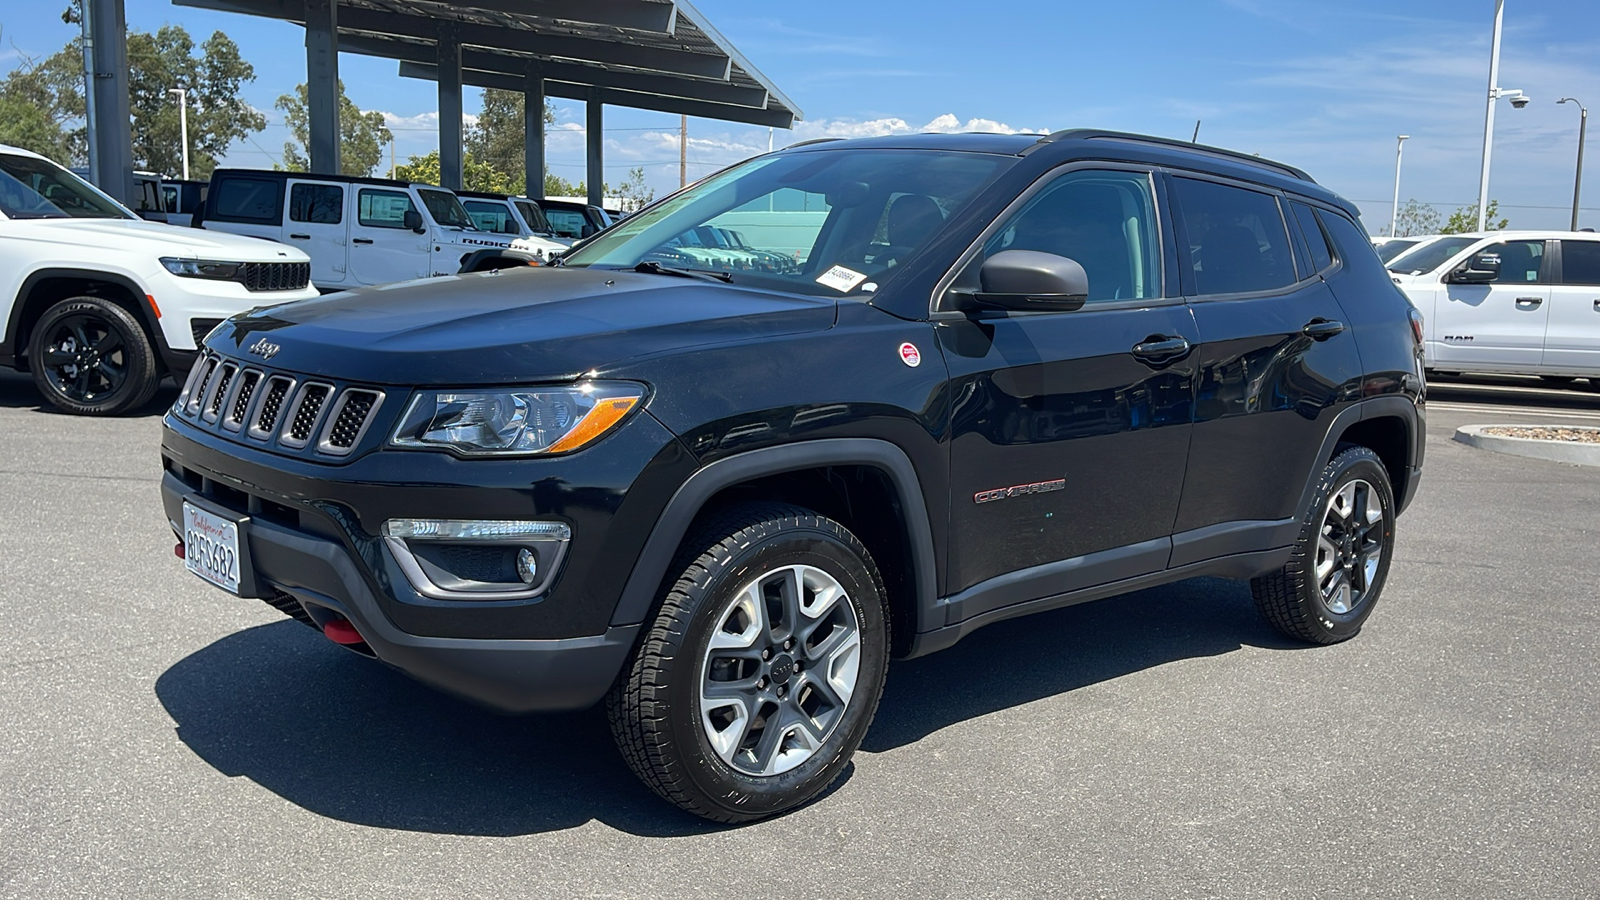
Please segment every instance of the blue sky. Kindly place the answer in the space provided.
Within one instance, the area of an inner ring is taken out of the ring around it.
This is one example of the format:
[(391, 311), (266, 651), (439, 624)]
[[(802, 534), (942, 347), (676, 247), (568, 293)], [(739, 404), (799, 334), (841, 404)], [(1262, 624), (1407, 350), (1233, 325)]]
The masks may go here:
[[(928, 0), (765, 2), (758, 0), (697, 0), (697, 7), (803, 110), (807, 120), (775, 137), (778, 145), (809, 137), (931, 130), (1039, 130), (1091, 126), (1187, 138), (1201, 118), (1201, 141), (1292, 162), (1361, 206), (1370, 230), (1386, 229), (1393, 186), (1395, 134), (1407, 133), (1402, 195), (1452, 208), (1476, 201), (1493, 0), (1207, 0), (1094, 3), (1030, 0), (977, 6)], [(1600, 111), (1600, 4), (1590, 0), (1508, 0), (1500, 82), (1534, 96), (1528, 109), (1498, 109), (1491, 192), (1515, 227), (1565, 227), (1570, 211), (1578, 110), (1555, 100), (1574, 95)], [(219, 28), (235, 39), (259, 76), (243, 93), (273, 123), (252, 142), (230, 149), (230, 164), (270, 166), (287, 136), (272, 102), (304, 79), (303, 31), (289, 24), (173, 6), (165, 0), (126, 0), (130, 27), (152, 30), (166, 22), (182, 24), (199, 40)], [(395, 63), (345, 53), (340, 70), (355, 103), (390, 115), (400, 159), (436, 147), (434, 85), (397, 78)], [(607, 108), (609, 180), (619, 180), (636, 165), (659, 192), (677, 185), (676, 116)], [(6, 3), (0, 14), (0, 72), (59, 48), (73, 33), (57, 15), (65, 0)], [(767, 129), (691, 119), (689, 150), (691, 178), (767, 148)], [(582, 176), (581, 106), (556, 100), (559, 123), (548, 148), (552, 171), (574, 180)], [(1584, 223), (1600, 227), (1600, 166), (1597, 159), (1585, 203)], [(468, 90), (467, 110), (477, 109), (477, 92)]]

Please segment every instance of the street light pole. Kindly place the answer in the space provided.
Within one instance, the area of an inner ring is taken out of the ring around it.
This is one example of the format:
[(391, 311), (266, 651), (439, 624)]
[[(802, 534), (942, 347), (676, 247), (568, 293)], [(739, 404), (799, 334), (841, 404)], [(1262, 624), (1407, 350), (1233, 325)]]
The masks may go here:
[(182, 178), (187, 181), (190, 177), (190, 165), (189, 142), (187, 130), (187, 116), (186, 89), (178, 88), (167, 90), (168, 94), (178, 94), (180, 106), (180, 127), (182, 139)]
[(1570, 230), (1577, 231), (1579, 226), (1579, 204), (1580, 198), (1585, 134), (1586, 130), (1587, 110), (1576, 98), (1567, 97), (1558, 100), (1558, 104), (1564, 104), (1570, 101), (1578, 105), (1580, 109), (1580, 131), (1579, 135), (1573, 206)]
[(1498, 72), (1503, 16), (1504, 0), (1496, 0), (1495, 7), (1487, 98), (1486, 120), (1482, 155), (1477, 230), (1481, 233), (1486, 227), (1489, 177), (1496, 101), (1498, 97)]
[(1397, 150), (1394, 195), (1391, 220), (1390, 237), (1395, 237), (1396, 233), (1398, 210), (1398, 201), (1400, 190), (1400, 183), (1401, 165), (1404, 141), (1408, 139), (1410, 135), (1397, 135)]

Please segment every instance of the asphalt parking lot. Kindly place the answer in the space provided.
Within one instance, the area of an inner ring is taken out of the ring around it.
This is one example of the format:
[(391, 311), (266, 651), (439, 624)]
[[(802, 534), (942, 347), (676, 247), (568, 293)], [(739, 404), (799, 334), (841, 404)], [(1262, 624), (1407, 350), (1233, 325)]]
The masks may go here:
[(1600, 893), (1600, 713), (1597, 709), (1600, 470), (1497, 455), (1451, 442), (1458, 424), (1547, 421), (1600, 425), (1600, 392), (1544, 390), (1527, 381), (1434, 385), (1423, 491), (1401, 523), (1397, 555), (1382, 605), (1357, 640), (1318, 650), (1286, 644), (1257, 619), (1244, 584), (1198, 580), (989, 627), (946, 653), (895, 666), (876, 722), (846, 779), (824, 800), (778, 820), (732, 829), (703, 824), (656, 799), (627, 772), (598, 713), (504, 719), (452, 701), (336, 646), (257, 601), (234, 600), (191, 577), (175, 559), (157, 493), (159, 413), (174, 395), (169, 387), (143, 416), (102, 422), (44, 412), (25, 377), (0, 373), (0, 895), (7, 897), (754, 896), (1409, 897), (1593, 897)]

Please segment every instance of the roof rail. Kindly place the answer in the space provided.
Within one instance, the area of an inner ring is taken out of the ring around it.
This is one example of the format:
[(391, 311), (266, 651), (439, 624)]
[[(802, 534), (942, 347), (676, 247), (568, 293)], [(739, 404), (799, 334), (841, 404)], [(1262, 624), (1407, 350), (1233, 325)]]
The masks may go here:
[(810, 139), (794, 143), (780, 149), (785, 150), (811, 145), (842, 140), (842, 138), (834, 137), (824, 137), (818, 138)]
[(1241, 152), (1169, 138), (1103, 130), (1078, 128), (1058, 131), (1040, 138), (1038, 145), (1065, 140), (1114, 140), (1150, 144), (1184, 150), (1273, 169), (1299, 180), (1316, 183), (1311, 176), (1299, 168), (1280, 162)]

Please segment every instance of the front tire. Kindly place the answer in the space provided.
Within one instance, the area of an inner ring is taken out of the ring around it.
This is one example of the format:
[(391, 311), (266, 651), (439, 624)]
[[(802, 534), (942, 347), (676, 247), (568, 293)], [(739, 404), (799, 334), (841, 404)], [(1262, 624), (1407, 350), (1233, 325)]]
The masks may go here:
[(1394, 547), (1395, 502), (1388, 473), (1381, 459), (1367, 447), (1353, 446), (1339, 452), (1320, 473), (1316, 491), (1288, 563), (1279, 571), (1252, 580), (1251, 587), (1257, 607), (1270, 624), (1289, 637), (1315, 644), (1333, 644), (1355, 636), (1376, 605), (1386, 579)]
[(889, 646), (884, 583), (866, 547), (840, 523), (799, 507), (770, 503), (739, 506), (717, 517), (686, 540), (674, 567), (679, 575), (665, 593), (659, 613), (606, 701), (614, 739), (630, 767), (656, 794), (697, 815), (724, 823), (747, 822), (786, 812), (816, 797), (840, 776), (871, 725), (884, 684)]
[(159, 386), (160, 372), (150, 340), (136, 319), (124, 308), (100, 297), (84, 296), (66, 299), (48, 308), (35, 325), (29, 343), (29, 365), (37, 388), (47, 401), (62, 411), (80, 415), (107, 416), (125, 413), (148, 402)]

